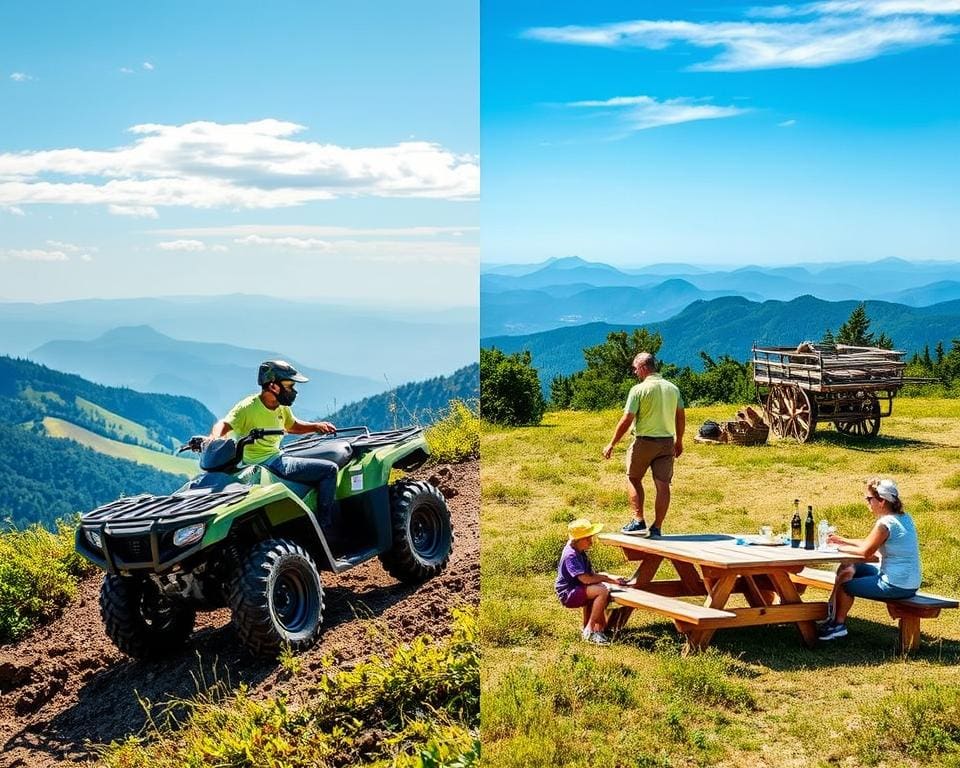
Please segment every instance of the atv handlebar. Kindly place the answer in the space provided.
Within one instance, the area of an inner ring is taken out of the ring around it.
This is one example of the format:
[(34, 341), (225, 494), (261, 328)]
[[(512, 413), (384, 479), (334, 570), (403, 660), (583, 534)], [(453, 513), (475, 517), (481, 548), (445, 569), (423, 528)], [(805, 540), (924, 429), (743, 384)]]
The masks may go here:
[(178, 454), (188, 450), (200, 453), (203, 447), (203, 443), (206, 438), (205, 436), (194, 436), (185, 444), (180, 446), (177, 452)]

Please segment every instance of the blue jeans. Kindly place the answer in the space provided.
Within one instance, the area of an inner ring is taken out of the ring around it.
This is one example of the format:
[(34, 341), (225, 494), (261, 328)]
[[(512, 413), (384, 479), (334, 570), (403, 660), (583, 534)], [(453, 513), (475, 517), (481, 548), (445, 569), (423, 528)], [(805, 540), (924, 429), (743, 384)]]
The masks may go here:
[(275, 457), (263, 463), (266, 468), (275, 474), (285, 479), (314, 486), (317, 490), (319, 506), (332, 504), (334, 500), (338, 467), (334, 462), (325, 459), (293, 457), (281, 453)]
[(916, 593), (917, 589), (906, 589), (894, 586), (880, 578), (877, 566), (867, 563), (860, 563), (855, 566), (854, 577), (843, 584), (844, 591), (851, 596), (871, 599), (888, 600), (904, 599), (911, 597)]

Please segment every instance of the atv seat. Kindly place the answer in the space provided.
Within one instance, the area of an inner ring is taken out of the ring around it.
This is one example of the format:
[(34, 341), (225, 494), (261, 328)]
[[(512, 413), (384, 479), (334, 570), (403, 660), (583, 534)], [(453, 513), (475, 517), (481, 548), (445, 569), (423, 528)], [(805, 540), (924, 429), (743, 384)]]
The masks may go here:
[(340, 470), (353, 458), (354, 452), (350, 441), (346, 439), (311, 439), (299, 440), (284, 447), (283, 452), (287, 455), (303, 458), (325, 459), (334, 462)]

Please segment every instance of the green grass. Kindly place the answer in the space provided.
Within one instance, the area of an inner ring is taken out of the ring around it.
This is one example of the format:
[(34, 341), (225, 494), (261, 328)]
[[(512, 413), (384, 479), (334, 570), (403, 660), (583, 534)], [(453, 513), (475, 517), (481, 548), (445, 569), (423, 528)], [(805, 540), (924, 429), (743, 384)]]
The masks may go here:
[(38, 525), (23, 530), (0, 531), (0, 643), (8, 643), (21, 637), (35, 626), (56, 616), (76, 593), (79, 576), (93, 568), (74, 553), (73, 525), (63, 521), (54, 534)]
[[(599, 456), (620, 414), (613, 410), (603, 413), (550, 412), (539, 428), (483, 428), (481, 544), (482, 729), (486, 762), (499, 766), (673, 767), (704, 766), (795, 768), (802, 766), (960, 766), (960, 611), (944, 611), (938, 619), (924, 620), (922, 648), (905, 660), (896, 652), (897, 627), (881, 604), (858, 600), (849, 621), (850, 638), (812, 650), (804, 649), (794, 626), (777, 626), (718, 631), (708, 652), (684, 657), (681, 639), (669, 620), (638, 610), (612, 648), (586, 647), (578, 638), (580, 612), (560, 607), (553, 592), (556, 565), (569, 519), (583, 515), (616, 530), (630, 517), (623, 474), (624, 442), (609, 463)], [(784, 442), (755, 447), (699, 445), (690, 439), (704, 419), (725, 420), (737, 410), (732, 406), (688, 409), (686, 451), (678, 462), (665, 532), (752, 532), (765, 523), (786, 530), (796, 497), (850, 536), (865, 535), (872, 521), (862, 502), (864, 478), (894, 475), (919, 529), (925, 590), (960, 595), (960, 401), (901, 399), (875, 439), (857, 443), (824, 426), (807, 445)], [(595, 568), (628, 575), (633, 569), (617, 549), (597, 544), (589, 552)]]
[(97, 418), (102, 420), (107, 428), (121, 437), (129, 436), (137, 440), (146, 447), (159, 451), (164, 451), (169, 448), (150, 438), (147, 429), (140, 424), (112, 412), (96, 404), (77, 396), (74, 401), (80, 409)]
[(45, 417), (42, 422), (48, 435), (55, 438), (71, 439), (96, 451), (112, 457), (126, 459), (151, 466), (162, 471), (191, 477), (198, 473), (198, 466), (195, 461), (155, 451), (141, 446), (128, 444), (107, 438), (59, 418)]
[(103, 763), (111, 768), (162, 768), (240, 766), (255, 768), (361, 765), (407, 768), (468, 768), (479, 761), (479, 648), (474, 614), (456, 610), (451, 638), (440, 642), (424, 636), (385, 655), (360, 662), (351, 669), (339, 669), (332, 658), (324, 660), (323, 678), (309, 693), (294, 700), (282, 696), (260, 700), (244, 688), (231, 695), (221, 683), (203, 689), (193, 700), (169, 702), (170, 719), (152, 722), (145, 733), (105, 749)]

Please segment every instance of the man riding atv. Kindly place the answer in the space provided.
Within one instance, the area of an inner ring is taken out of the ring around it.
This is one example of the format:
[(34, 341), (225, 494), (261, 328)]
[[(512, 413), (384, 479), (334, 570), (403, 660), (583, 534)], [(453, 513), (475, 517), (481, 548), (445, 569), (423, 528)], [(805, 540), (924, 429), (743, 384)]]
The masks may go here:
[[(284, 360), (268, 360), (259, 365), (258, 383), (262, 390), (243, 399), (233, 406), (224, 418), (214, 424), (208, 439), (212, 441), (224, 438), (231, 433), (238, 437), (248, 434), (252, 429), (283, 430), (288, 434), (335, 433), (337, 428), (329, 422), (304, 422), (294, 416), (290, 407), (296, 399), (295, 383), (307, 383), (309, 379)], [(287, 455), (280, 451), (281, 435), (267, 434), (246, 447), (242, 456), (246, 464), (262, 464), (274, 474), (283, 478), (316, 487), (318, 501), (317, 516), (323, 526), (330, 521), (338, 467), (334, 462), (326, 459)]]

